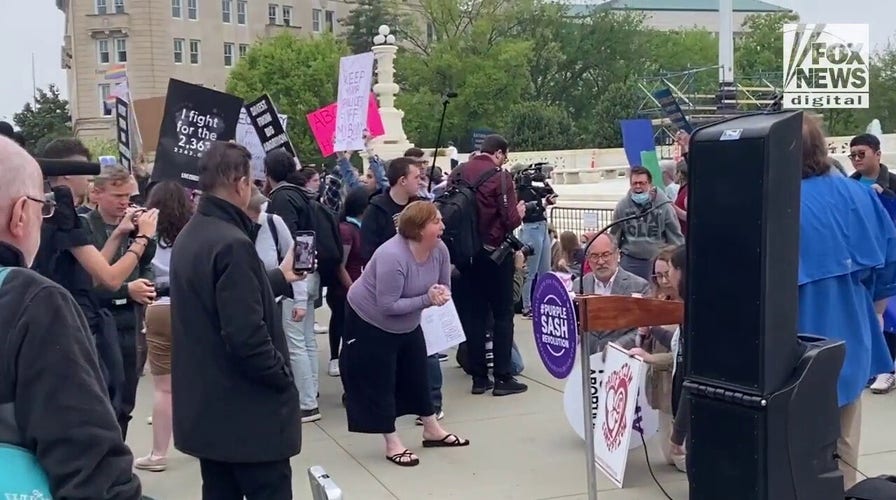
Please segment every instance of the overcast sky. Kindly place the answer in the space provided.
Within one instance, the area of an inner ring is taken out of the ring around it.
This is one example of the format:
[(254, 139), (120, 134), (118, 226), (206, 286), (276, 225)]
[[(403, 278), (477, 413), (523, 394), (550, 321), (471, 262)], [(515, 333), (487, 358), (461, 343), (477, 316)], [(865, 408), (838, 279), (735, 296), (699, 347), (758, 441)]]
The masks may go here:
[[(45, 87), (51, 83), (57, 84), (65, 96), (67, 92), (65, 73), (60, 67), (60, 50), (64, 28), (64, 16), (56, 7), (54, 0), (0, 0), (0, 57), (5, 73), (0, 80), (0, 120), (12, 121), (12, 116), (32, 97), (32, 54), (35, 62), (34, 81), (38, 87)], [(804, 22), (847, 23), (871, 23), (872, 45), (883, 45), (893, 34), (894, 28), (892, 22), (896, 17), (896, 1), (886, 0), (852, 0), (847, 3), (840, 0), (777, 0), (777, 4), (797, 10)], [(144, 1), (166, 1), (162, 0), (139, 0)], [(78, 0), (86, 3), (92, 0)]]

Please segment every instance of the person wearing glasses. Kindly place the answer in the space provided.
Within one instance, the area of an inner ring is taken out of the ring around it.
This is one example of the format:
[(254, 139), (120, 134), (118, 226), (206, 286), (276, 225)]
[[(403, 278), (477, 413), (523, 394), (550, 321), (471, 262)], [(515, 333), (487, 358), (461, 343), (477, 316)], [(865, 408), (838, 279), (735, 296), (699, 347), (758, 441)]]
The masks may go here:
[[(573, 282), (573, 290), (578, 294), (581, 285), (585, 294), (628, 296), (646, 297), (650, 291), (650, 286), (647, 281), (632, 273), (627, 271), (620, 266), (620, 253), (617, 240), (614, 236), (608, 233), (604, 233), (596, 238), (588, 250), (585, 256), (591, 271)], [(589, 346), (592, 353), (601, 352), (608, 342), (613, 342), (628, 350), (636, 346), (637, 329), (624, 330), (593, 332), (589, 332)]]
[(0, 246), (0, 321), (4, 326), (0, 348), (0, 464), (0, 489), (9, 498), (101, 498), (113, 500), (135, 500), (141, 497), (140, 481), (132, 472), (133, 456), (123, 440), (107, 395), (90, 332), (76, 302), (61, 286), (29, 269), (38, 253), (42, 223), (56, 210), (56, 202), (42, 190), (41, 172), (35, 160), (11, 140), (0, 137)]

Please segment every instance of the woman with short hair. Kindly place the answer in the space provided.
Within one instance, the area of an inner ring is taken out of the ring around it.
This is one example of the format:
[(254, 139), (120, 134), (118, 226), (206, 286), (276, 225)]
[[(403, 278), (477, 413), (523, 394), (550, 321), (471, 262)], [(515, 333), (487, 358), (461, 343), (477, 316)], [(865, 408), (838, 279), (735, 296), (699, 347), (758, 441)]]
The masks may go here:
[(469, 441), (445, 431), (437, 421), (428, 383), (427, 348), (420, 324), (422, 311), (431, 306), (442, 306), (450, 300), (450, 258), (447, 248), (440, 238), (444, 228), (440, 214), (432, 202), (418, 201), (408, 205), (398, 217), (397, 234), (376, 250), (359, 279), (352, 284), (347, 296), (346, 319), (340, 365), (341, 376), (346, 393), (346, 406), (349, 432), (380, 433), (385, 437), (387, 459), (400, 466), (417, 466), (420, 459), (404, 446), (395, 431), (395, 418), (405, 415), (420, 415), (423, 426), (423, 447), (456, 447), (469, 445)]

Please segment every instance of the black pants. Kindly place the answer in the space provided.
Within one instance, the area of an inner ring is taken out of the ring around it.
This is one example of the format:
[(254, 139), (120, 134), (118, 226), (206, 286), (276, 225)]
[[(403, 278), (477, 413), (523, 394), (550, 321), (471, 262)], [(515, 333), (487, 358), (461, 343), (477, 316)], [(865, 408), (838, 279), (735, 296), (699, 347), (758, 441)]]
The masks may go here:
[(345, 328), (345, 315), (346, 297), (344, 289), (333, 287), (327, 291), (326, 300), (328, 306), (331, 312), (328, 332), (330, 348), (330, 359), (334, 360), (339, 358), (341, 341), (343, 337), (343, 332)]
[(896, 363), (896, 332), (888, 331), (884, 331), (884, 335), (885, 339), (891, 359), (893, 359)]
[(138, 339), (137, 311), (133, 305), (129, 305), (110, 309), (116, 325), (124, 375), (124, 385), (120, 400), (121, 405), (118, 412), (117, 419), (122, 431), (122, 436), (126, 439), (128, 426), (132, 412), (135, 406), (137, 389), (139, 380), (138, 363), (138, 349), (137, 345)]
[(455, 290), (452, 294), (453, 298), (464, 294), (463, 305), (459, 307), (465, 311), (461, 317), (467, 337), (467, 346), (470, 362), (469, 370), (474, 378), (485, 378), (489, 375), (486, 362), (485, 339), (486, 326), (490, 313), (494, 320), (493, 335), (493, 372), (496, 378), (505, 379), (512, 376), (511, 352), (513, 343), (514, 328), (513, 321), (513, 287), (514, 265), (512, 256), (508, 256), (503, 262), (496, 264), (489, 258), (489, 253), (483, 250), (476, 256), (470, 269), (462, 271), (459, 290)]
[(200, 459), (202, 482), (202, 500), (242, 500), (245, 496), (245, 500), (289, 500), (293, 499), (291, 480), (291, 467), (288, 459), (271, 462), (255, 463), (227, 463), (204, 459)]
[(407, 333), (390, 333), (366, 322), (347, 303), (346, 310), (345, 340), (339, 362), (342, 381), (346, 395), (345, 401), (349, 432), (390, 434), (395, 431), (395, 418), (405, 415), (431, 416), (435, 413), (428, 375), (428, 361), (425, 341), (420, 326)]

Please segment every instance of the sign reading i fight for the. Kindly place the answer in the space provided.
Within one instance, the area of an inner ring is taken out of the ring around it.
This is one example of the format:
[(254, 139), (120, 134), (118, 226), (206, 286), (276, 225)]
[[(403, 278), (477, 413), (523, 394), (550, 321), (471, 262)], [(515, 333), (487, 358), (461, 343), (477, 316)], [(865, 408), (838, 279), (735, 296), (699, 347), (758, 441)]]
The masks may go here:
[(547, 273), (540, 276), (536, 283), (532, 301), (533, 309), (533, 327), (537, 349), (544, 364), (550, 374), (559, 379), (567, 378), (575, 362), (576, 352), (577, 330), (575, 307), (563, 280), (553, 273)]

